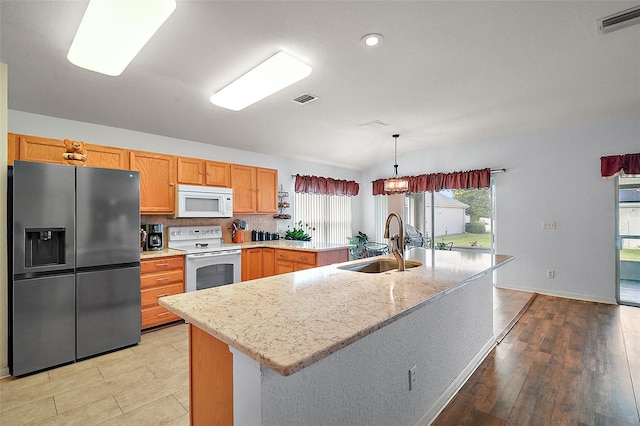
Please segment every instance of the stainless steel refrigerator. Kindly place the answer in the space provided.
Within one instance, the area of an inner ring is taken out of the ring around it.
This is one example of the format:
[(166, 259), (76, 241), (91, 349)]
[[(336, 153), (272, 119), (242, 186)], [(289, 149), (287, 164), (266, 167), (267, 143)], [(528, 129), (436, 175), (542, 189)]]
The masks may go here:
[(139, 247), (140, 225), (139, 172), (19, 161), (9, 171), (9, 350), (9, 368), (12, 375), (19, 376), (135, 344), (140, 341), (140, 260)]

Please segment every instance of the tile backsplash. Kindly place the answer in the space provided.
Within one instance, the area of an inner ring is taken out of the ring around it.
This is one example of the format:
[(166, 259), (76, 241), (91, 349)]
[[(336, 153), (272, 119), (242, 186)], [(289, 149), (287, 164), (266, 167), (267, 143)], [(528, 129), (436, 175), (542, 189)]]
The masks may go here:
[(167, 234), (168, 228), (176, 226), (202, 226), (221, 225), (223, 234), (223, 243), (232, 243), (232, 238), (231, 234), (233, 221), (237, 219), (246, 221), (249, 235), (245, 234), (245, 241), (250, 241), (250, 233), (252, 229), (270, 232), (279, 232), (283, 235), (290, 221), (288, 220), (274, 219), (272, 214), (264, 215), (244, 215), (238, 214), (231, 218), (219, 219), (191, 218), (174, 218), (169, 216), (155, 215), (141, 215), (141, 224), (162, 224), (164, 228), (163, 242), (166, 249), (168, 237)]

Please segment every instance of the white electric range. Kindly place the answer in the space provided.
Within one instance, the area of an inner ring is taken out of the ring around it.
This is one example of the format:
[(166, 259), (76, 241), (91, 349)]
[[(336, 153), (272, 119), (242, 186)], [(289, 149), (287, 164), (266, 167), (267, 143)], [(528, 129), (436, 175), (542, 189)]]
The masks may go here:
[(221, 226), (204, 226), (172, 227), (168, 228), (168, 248), (186, 251), (185, 280), (185, 291), (188, 292), (226, 285), (241, 281), (241, 246), (232, 244), (223, 244), (222, 239), (222, 231)]

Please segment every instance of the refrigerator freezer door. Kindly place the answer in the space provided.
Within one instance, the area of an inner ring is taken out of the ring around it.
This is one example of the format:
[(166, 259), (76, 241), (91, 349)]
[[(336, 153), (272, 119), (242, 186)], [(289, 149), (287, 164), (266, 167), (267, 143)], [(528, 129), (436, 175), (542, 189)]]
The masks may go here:
[(139, 343), (141, 331), (140, 303), (141, 299), (140, 290), (140, 267), (128, 267), (124, 268), (77, 273), (77, 351), (76, 355), (78, 359)]
[(19, 161), (14, 161), (12, 197), (11, 203), (13, 222), (13, 234), (11, 240), (13, 244), (13, 275), (30, 274), (69, 270), (74, 269), (75, 231), (75, 174), (74, 167), (55, 164)]
[(12, 375), (17, 376), (74, 361), (75, 357), (75, 276), (71, 274), (14, 281), (11, 301), (13, 314), (10, 320), (10, 371)]
[(122, 170), (78, 167), (76, 172), (77, 214), (77, 254), (76, 266), (79, 268), (139, 262), (140, 256), (140, 185), (139, 172)]

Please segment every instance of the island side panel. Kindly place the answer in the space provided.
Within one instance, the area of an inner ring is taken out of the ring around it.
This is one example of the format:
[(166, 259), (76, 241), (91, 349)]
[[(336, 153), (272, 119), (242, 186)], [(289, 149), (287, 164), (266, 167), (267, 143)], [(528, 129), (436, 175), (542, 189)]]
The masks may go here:
[(189, 329), (190, 395), (190, 424), (195, 425), (233, 425), (234, 420), (233, 413), (233, 356), (229, 349), (228, 345), (219, 340), (190, 323)]
[[(309, 424), (336, 425), (352, 424), (383, 425), (412, 425), (420, 420), (428, 422), (436, 415), (491, 349), (494, 341), (492, 326), (493, 318), (491, 273), (488, 273), (333, 354), (287, 377), (282, 376), (262, 366), (262, 425), (305, 425)], [(409, 369), (416, 365), (417, 382), (414, 390), (409, 390)], [(402, 297), (402, 289), (400, 285), (394, 289), (398, 297)]]
[(317, 266), (321, 266), (330, 265), (336, 263), (346, 262), (349, 261), (349, 249), (340, 249), (336, 250), (319, 251), (317, 254)]

